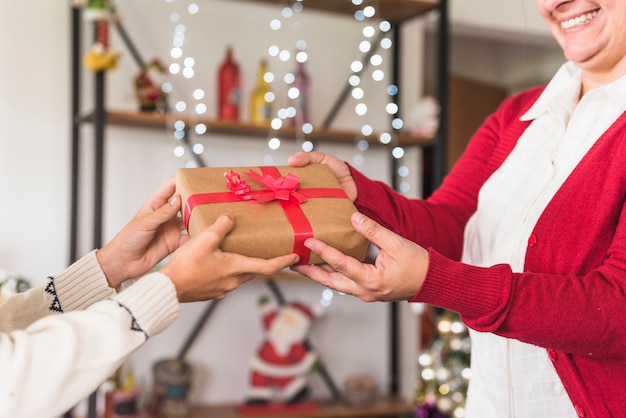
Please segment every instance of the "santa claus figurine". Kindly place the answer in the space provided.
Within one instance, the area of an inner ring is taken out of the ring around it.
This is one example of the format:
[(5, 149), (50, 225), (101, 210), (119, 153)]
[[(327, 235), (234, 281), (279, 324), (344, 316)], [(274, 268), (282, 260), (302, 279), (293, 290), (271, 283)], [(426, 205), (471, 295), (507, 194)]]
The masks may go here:
[(313, 319), (321, 314), (321, 310), (315, 311), (304, 304), (299, 302), (293, 302), (280, 306), (267, 297), (262, 297), (259, 304), (261, 309), (263, 326), (267, 336), (254, 355), (251, 362), (250, 388), (246, 405), (261, 405), (268, 404), (272, 401), (289, 404), (297, 404), (307, 398), (308, 394), (307, 374), (315, 368), (318, 359), (316, 354), (309, 349), (306, 343), (307, 338)]

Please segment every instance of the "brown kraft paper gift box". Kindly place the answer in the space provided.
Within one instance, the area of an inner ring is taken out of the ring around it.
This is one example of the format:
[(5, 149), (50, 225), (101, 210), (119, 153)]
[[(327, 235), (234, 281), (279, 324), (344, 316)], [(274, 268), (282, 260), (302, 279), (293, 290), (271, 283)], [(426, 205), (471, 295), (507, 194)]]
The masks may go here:
[(320, 264), (323, 260), (301, 245), (307, 237), (313, 236), (363, 262), (369, 243), (353, 229), (350, 218), (356, 209), (339, 184), (331, 170), (324, 164), (315, 164), (304, 167), (290, 167), (284, 166), (180, 168), (177, 174), (177, 193), (181, 194), (183, 215), (190, 237), (194, 236), (213, 223), (220, 214), (229, 213), (235, 216), (235, 227), (222, 242), (221, 250), (266, 259), (295, 252), (301, 255), (301, 263)]

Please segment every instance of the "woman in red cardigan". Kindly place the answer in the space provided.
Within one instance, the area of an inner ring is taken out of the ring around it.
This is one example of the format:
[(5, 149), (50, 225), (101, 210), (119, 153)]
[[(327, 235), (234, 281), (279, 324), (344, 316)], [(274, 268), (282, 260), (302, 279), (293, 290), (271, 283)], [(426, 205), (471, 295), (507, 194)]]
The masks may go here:
[(548, 84), (508, 98), (478, 129), (463, 155), (432, 196), (424, 200), (405, 198), (381, 182), (372, 181), (335, 157), (314, 152), (292, 155), (289, 165), (328, 164), (360, 211), (352, 219), (355, 228), (381, 250), (374, 265), (363, 264), (312, 238), (304, 244), (326, 261), (328, 266), (297, 266), (292, 268), (322, 284), (368, 301), (397, 301), (424, 302), (458, 312), (470, 328), (472, 344), (471, 375), (466, 411), (466, 418), (626, 417), (626, 178), (626, 2), (619, 0), (537, 0), (537, 6), (568, 60)]

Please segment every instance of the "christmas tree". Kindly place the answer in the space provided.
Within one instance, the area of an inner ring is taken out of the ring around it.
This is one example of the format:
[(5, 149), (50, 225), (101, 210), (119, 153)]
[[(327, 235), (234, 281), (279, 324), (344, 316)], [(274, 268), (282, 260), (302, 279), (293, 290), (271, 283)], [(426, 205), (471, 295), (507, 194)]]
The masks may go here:
[(468, 383), (470, 375), (470, 342), (468, 330), (461, 320), (458, 314), (443, 310), (432, 309), (429, 311), (433, 326), (432, 331), (432, 337), (427, 339), (418, 359), (420, 370), (420, 379), (418, 383), (416, 398), (416, 418), (461, 418), (465, 416), (465, 402)]

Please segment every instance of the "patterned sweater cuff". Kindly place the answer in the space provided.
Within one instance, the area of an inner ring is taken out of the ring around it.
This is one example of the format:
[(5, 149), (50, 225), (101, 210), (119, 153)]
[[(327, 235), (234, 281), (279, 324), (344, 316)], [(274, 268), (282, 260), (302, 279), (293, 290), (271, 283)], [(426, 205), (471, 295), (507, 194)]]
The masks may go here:
[(81, 310), (97, 301), (107, 298), (115, 294), (115, 291), (109, 286), (105, 276), (97, 260), (94, 250), (74, 263), (62, 273), (54, 278), (53, 283), (56, 294), (63, 312)]
[(179, 313), (179, 304), (174, 286), (170, 279), (165, 275), (159, 272), (152, 272), (137, 281), (114, 297), (114, 299), (127, 308), (132, 314), (135, 320), (146, 334), (151, 337), (161, 332), (175, 321)]

